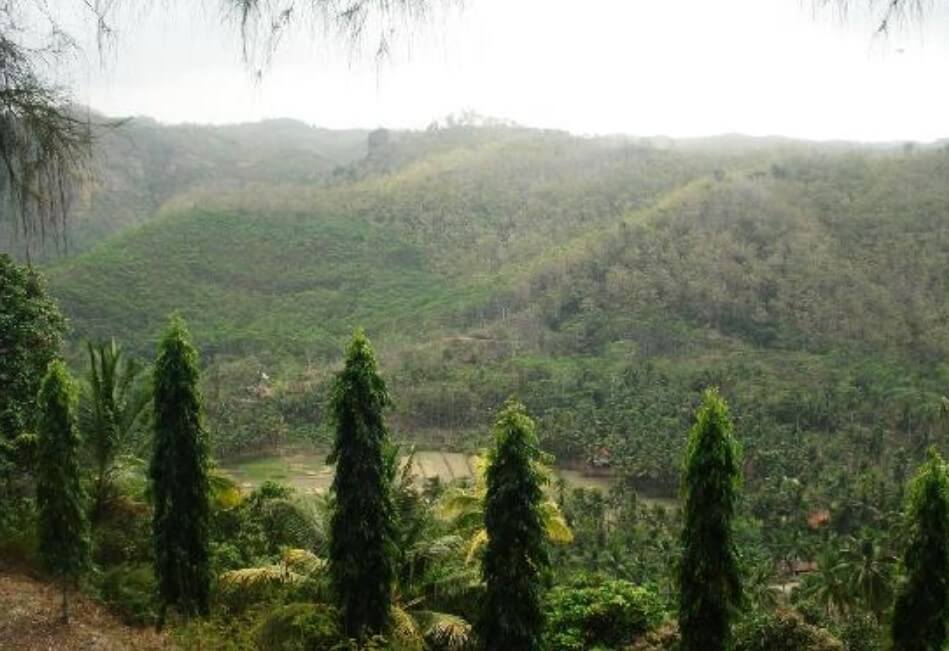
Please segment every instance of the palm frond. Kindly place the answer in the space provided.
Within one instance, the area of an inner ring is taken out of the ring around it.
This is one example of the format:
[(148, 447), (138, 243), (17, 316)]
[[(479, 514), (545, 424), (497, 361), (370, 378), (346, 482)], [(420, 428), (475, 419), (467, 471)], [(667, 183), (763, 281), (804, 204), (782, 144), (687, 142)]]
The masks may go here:
[(282, 562), (287, 568), (299, 571), (306, 574), (311, 574), (322, 571), (327, 565), (326, 561), (307, 550), (296, 548), (287, 548), (282, 555)]
[(228, 510), (239, 505), (243, 499), (243, 497), (240, 487), (232, 477), (217, 467), (213, 467), (208, 474), (209, 482), (213, 501), (218, 508), (224, 510)]
[(472, 537), (468, 544), (468, 549), (465, 560), (466, 563), (470, 563), (477, 557), (481, 550), (488, 543), (488, 537), (487, 530), (482, 528)]
[(400, 606), (395, 605), (390, 609), (391, 629), (391, 637), (400, 645), (398, 646), (406, 651), (424, 651), (425, 641), (423, 633), (413, 617), (405, 609)]
[(269, 565), (228, 571), (219, 576), (219, 582), (223, 590), (228, 591), (252, 589), (264, 586), (294, 584), (306, 579), (303, 575), (289, 570), (286, 566), (279, 564)]
[(543, 518), (546, 534), (549, 541), (558, 544), (568, 544), (573, 541), (574, 535), (566, 521), (558, 506), (555, 502), (548, 500), (541, 505), (541, 510)]
[(472, 626), (464, 619), (458, 616), (440, 612), (430, 611), (413, 611), (413, 615), (421, 627), (426, 641), (433, 647), (447, 651), (463, 651), (471, 646), (473, 641)]
[(483, 513), (483, 495), (461, 489), (454, 488), (447, 490), (439, 501), (437, 512), (438, 517), (445, 521), (455, 521), (471, 514), (475, 514), (480, 518)]

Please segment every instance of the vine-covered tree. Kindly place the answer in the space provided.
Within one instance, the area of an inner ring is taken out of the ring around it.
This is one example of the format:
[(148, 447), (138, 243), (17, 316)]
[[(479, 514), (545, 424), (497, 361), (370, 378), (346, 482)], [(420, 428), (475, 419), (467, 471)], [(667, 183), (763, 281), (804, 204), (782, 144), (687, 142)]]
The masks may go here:
[(485, 583), (484, 601), (478, 628), (480, 641), (485, 649), (515, 649), (529, 651), (541, 648), (544, 621), (541, 603), (543, 576), (549, 565), (542, 505), (544, 498), (542, 487), (546, 479), (538, 468), (539, 453), (534, 423), (519, 402), (509, 401), (502, 409), (494, 426), (494, 448), (490, 451), (486, 473), (485, 524), (487, 540), (482, 561), (482, 576)]
[(705, 393), (689, 436), (684, 478), (684, 526), (681, 541), (683, 553), (679, 569), (679, 610), (678, 617), (683, 651), (722, 651), (728, 647), (733, 610), (743, 598), (732, 526), (740, 480), (739, 447), (733, 436), (727, 406), (715, 389), (708, 389)]
[(210, 577), (208, 543), (209, 507), (208, 445), (202, 421), (197, 352), (192, 345), (184, 320), (175, 316), (160, 341), (153, 377), (154, 443), (149, 472), (154, 505), (153, 532), (155, 567), (160, 601), (159, 628), (163, 625), (168, 606), (174, 606), (185, 616), (208, 614)]
[(386, 459), (389, 440), (383, 412), (391, 403), (384, 380), (378, 375), (375, 357), (370, 342), (362, 330), (357, 329), (347, 349), (344, 369), (336, 376), (332, 391), (330, 408), (335, 428), (335, 442), (328, 461), (336, 466), (332, 490), (335, 506), (331, 521), (329, 560), (331, 577), (341, 613), (344, 631), (351, 637), (358, 638), (384, 633), (388, 626), (396, 567), (395, 539), (396, 535), (395, 509), (391, 490), (394, 468)]
[(90, 366), (88, 381), (88, 392), (81, 411), (80, 422), (84, 440), (91, 446), (95, 470), (92, 518), (94, 522), (100, 517), (108, 497), (116, 464), (117, 455), (128, 446), (130, 435), (138, 423), (147, 405), (150, 396), (148, 390), (139, 380), (142, 368), (135, 360), (124, 356), (122, 349), (112, 340), (107, 344), (95, 345), (88, 343)]
[(56, 360), (50, 363), (39, 393), (40, 409), (36, 485), (39, 531), (39, 550), (46, 570), (61, 582), (63, 620), (69, 622), (68, 595), (70, 584), (75, 582), (88, 565), (90, 544), (85, 499), (80, 480), (79, 453), (80, 440), (76, 425), (76, 389), (63, 362)]
[(946, 623), (949, 616), (949, 471), (944, 461), (935, 450), (931, 450), (927, 460), (911, 483), (908, 500), (909, 536), (904, 558), (906, 578), (899, 590), (895, 605), (892, 623), (892, 635), (894, 648), (904, 651), (942, 651), (947, 639)]
[(36, 423), (36, 399), (39, 386), (49, 364), (58, 354), (64, 329), (64, 321), (55, 303), (48, 297), (42, 277), (32, 269), (18, 265), (7, 255), (0, 253), (0, 446), (10, 446), (20, 435), (32, 430)]

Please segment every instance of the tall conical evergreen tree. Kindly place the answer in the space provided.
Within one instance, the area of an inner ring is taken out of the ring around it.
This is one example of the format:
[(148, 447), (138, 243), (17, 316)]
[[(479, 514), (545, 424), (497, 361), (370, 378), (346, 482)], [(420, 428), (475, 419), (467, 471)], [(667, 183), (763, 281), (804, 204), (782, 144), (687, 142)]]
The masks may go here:
[(38, 452), (36, 485), (39, 520), (39, 549), (45, 568), (61, 581), (63, 618), (68, 623), (68, 589), (88, 566), (90, 545), (85, 499), (81, 486), (78, 455), (80, 442), (76, 425), (76, 389), (63, 362), (55, 359), (49, 366), (39, 392)]
[(946, 622), (949, 617), (949, 472), (945, 463), (935, 450), (930, 450), (929, 457), (911, 483), (908, 500), (909, 536), (904, 558), (906, 579), (899, 591), (895, 605), (892, 626), (893, 647), (902, 651), (943, 651), (947, 638)]
[(185, 616), (208, 614), (210, 577), (208, 543), (209, 498), (208, 451), (206, 436), (202, 423), (197, 352), (191, 344), (185, 323), (175, 316), (161, 339), (154, 370), (154, 431), (153, 454), (149, 470), (154, 504), (153, 535), (156, 574), (161, 605), (159, 626), (163, 625), (166, 608), (173, 605)]
[(679, 611), (678, 618), (683, 651), (721, 651), (727, 648), (733, 611), (741, 600), (742, 592), (732, 527), (740, 479), (739, 448), (734, 438), (726, 404), (714, 389), (708, 389), (705, 393), (689, 438), (685, 472), (685, 524), (682, 536), (683, 555), (679, 570)]
[(542, 486), (545, 479), (536, 466), (539, 454), (534, 425), (523, 405), (511, 400), (502, 408), (494, 427), (495, 446), (490, 452), (486, 471), (485, 526), (488, 539), (483, 556), (482, 575), (487, 586), (478, 631), (484, 649), (517, 649), (521, 651), (532, 651), (541, 648), (544, 619), (541, 606), (542, 578), (549, 564), (541, 506), (543, 499)]
[(343, 627), (348, 637), (359, 638), (384, 633), (388, 626), (395, 570), (395, 512), (391, 487), (394, 469), (385, 459), (389, 440), (383, 412), (391, 404), (385, 382), (379, 377), (371, 344), (361, 329), (357, 330), (346, 352), (345, 367), (336, 377), (331, 396), (331, 411), (336, 430), (334, 446), (329, 459), (336, 467), (332, 490), (335, 500), (335, 507), (332, 515), (329, 557), (331, 578), (341, 612)]

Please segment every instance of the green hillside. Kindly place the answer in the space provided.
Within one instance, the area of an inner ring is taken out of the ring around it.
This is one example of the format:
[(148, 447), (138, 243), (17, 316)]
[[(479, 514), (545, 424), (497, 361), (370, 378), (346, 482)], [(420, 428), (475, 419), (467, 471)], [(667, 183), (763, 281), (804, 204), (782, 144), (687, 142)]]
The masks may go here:
[[(583, 603), (638, 604), (656, 616), (626, 641), (650, 629), (661, 636), (677, 604), (682, 515), (681, 487), (687, 437), (706, 389), (716, 386), (727, 404), (741, 452), (735, 543), (751, 608), (741, 614), (736, 640), (777, 625), (847, 641), (827, 648), (865, 649), (884, 637), (904, 536), (906, 484), (930, 448), (949, 453), (949, 147), (875, 147), (728, 136), (690, 141), (587, 138), (501, 125), (365, 134), (346, 161), (339, 148), (356, 138), (281, 122), (212, 130), (151, 127), (152, 147), (168, 157), (143, 177), (111, 170), (87, 199), (104, 213), (82, 213), (85, 245), (42, 262), (50, 291), (69, 320), (67, 361), (77, 375), (87, 371), (85, 340), (117, 339), (133, 356), (149, 361), (170, 313), (183, 314), (200, 351), (201, 391), (215, 461), (214, 552), (218, 615), (175, 628), (186, 648), (259, 648), (261, 625), (312, 594), (295, 591), (287, 548), (322, 556), (328, 500), (307, 490), (328, 484), (333, 473), (324, 463), (334, 428), (326, 413), (332, 379), (354, 328), (365, 327), (394, 404), (385, 421), (417, 475), (398, 473), (398, 508), (415, 514), (399, 546), (407, 552), (400, 582), (434, 560), (435, 584), (417, 593), (420, 604), (456, 577), (468, 588), (444, 592), (442, 609), (472, 619), (479, 588), (472, 553), (481, 537), (485, 486), (477, 474), (493, 420), (506, 399), (516, 396), (536, 421), (543, 462), (553, 465), (546, 488), (560, 532), (544, 608), (556, 622), (597, 610)], [(149, 598), (128, 598), (151, 593), (144, 466), (130, 459), (114, 483), (138, 498), (117, 499), (97, 544), (108, 571), (95, 580), (106, 603), (141, 622), (153, 621)], [(282, 596), (246, 599), (240, 591), (277, 572)], [(562, 637), (558, 622), (549, 649), (587, 649), (581, 638)], [(128, 450), (147, 456), (150, 428), (141, 422)], [(23, 527), (12, 519), (0, 523), (15, 553)], [(846, 578), (876, 571), (875, 592)], [(138, 153), (127, 152), (126, 169), (145, 169)], [(301, 150), (294, 133), (315, 138)], [(250, 491), (241, 497), (226, 473)], [(773, 648), (767, 640), (741, 648)]]
[[(88, 249), (104, 239), (150, 219), (164, 203), (183, 192), (198, 188), (223, 190), (236, 188), (251, 182), (324, 184), (332, 180), (334, 170), (365, 157), (367, 132), (362, 130), (336, 131), (312, 127), (296, 120), (269, 120), (264, 122), (214, 127), (195, 125), (164, 126), (149, 118), (133, 118), (117, 121), (93, 115), (95, 146), (85, 183), (71, 191), (71, 210), (65, 245), (60, 240), (34, 243), (33, 258), (48, 260)], [(8, 250), (18, 257), (23, 257), (25, 243), (13, 233), (7, 220), (0, 224), (0, 250)]]
[(689, 411), (704, 386), (718, 383), (766, 441), (749, 436), (749, 447), (792, 446), (782, 457), (790, 475), (801, 472), (810, 449), (862, 444), (863, 432), (878, 429), (900, 446), (917, 449), (940, 432), (933, 406), (949, 385), (949, 159), (946, 149), (893, 150), (734, 139), (663, 144), (619, 139), (585, 139), (519, 128), (459, 128), (418, 133), (382, 134), (364, 158), (336, 170), (328, 182), (252, 177), (238, 187), (186, 186), (144, 223), (49, 268), (50, 286), (71, 319), (75, 339), (115, 336), (146, 357), (168, 313), (179, 311), (187, 317), (203, 350), (216, 442), (223, 452), (322, 430), (322, 391), (349, 331), (361, 324), (375, 340), (396, 398), (395, 427), (403, 436), (454, 448), (476, 445), (492, 410), (512, 392), (522, 396), (542, 422), (547, 447), (564, 458), (584, 459), (603, 447), (613, 450), (642, 482), (673, 486)]

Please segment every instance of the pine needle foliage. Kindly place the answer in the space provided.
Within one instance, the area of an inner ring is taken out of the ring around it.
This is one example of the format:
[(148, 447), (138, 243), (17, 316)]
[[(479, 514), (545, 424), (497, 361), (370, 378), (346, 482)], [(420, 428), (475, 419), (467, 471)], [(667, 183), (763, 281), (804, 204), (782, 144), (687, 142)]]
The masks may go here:
[(931, 450), (928, 459), (922, 466), (911, 484), (908, 501), (909, 535), (904, 557), (906, 579), (899, 591), (895, 605), (892, 623), (893, 648), (905, 651), (939, 651), (944, 648), (947, 638), (946, 622), (949, 615), (949, 471), (944, 461), (935, 450)]
[(167, 606), (174, 606), (185, 616), (208, 614), (210, 577), (208, 543), (209, 509), (209, 466), (206, 434), (202, 424), (201, 401), (198, 389), (198, 358), (183, 320), (174, 316), (160, 343), (153, 376), (154, 439), (153, 452), (149, 471), (154, 504), (153, 535), (156, 574), (161, 604), (160, 626)]
[(61, 581), (63, 598), (63, 619), (68, 622), (68, 589), (88, 566), (90, 549), (89, 526), (86, 514), (85, 497), (80, 480), (79, 452), (80, 442), (76, 424), (77, 390), (63, 362), (55, 359), (50, 365), (39, 392), (40, 414), (36, 486), (39, 521), (39, 550), (46, 570)]
[(539, 470), (539, 453), (534, 423), (520, 402), (508, 401), (502, 409), (494, 426), (495, 447), (491, 450), (486, 474), (485, 527), (487, 538), (482, 563), (482, 576), (485, 583), (485, 596), (478, 629), (480, 641), (485, 649), (515, 649), (530, 651), (541, 648), (544, 622), (541, 603), (543, 576), (549, 565), (542, 505), (544, 500), (542, 486), (546, 478)]
[(396, 533), (395, 510), (391, 487), (395, 467), (386, 461), (389, 438), (383, 412), (391, 403), (384, 380), (379, 376), (372, 346), (362, 329), (356, 331), (347, 349), (344, 369), (336, 376), (332, 391), (330, 410), (335, 426), (335, 442), (329, 460), (337, 466), (331, 490), (336, 504), (331, 519), (329, 560), (331, 576), (345, 632), (349, 637), (360, 639), (385, 632), (389, 626), (392, 601), (392, 586), (396, 572)]
[(733, 436), (727, 405), (714, 388), (705, 392), (689, 437), (684, 478), (684, 527), (681, 540), (683, 553), (679, 570), (679, 610), (678, 617), (683, 651), (721, 651), (729, 647), (731, 617), (742, 596), (737, 555), (732, 528), (740, 482), (739, 447)]

